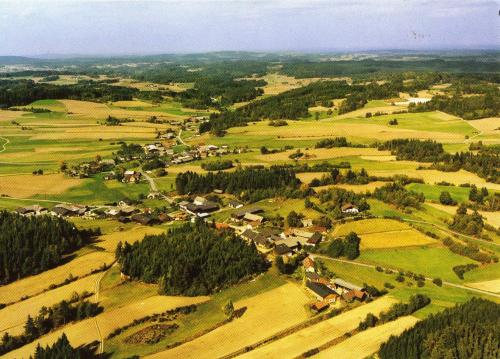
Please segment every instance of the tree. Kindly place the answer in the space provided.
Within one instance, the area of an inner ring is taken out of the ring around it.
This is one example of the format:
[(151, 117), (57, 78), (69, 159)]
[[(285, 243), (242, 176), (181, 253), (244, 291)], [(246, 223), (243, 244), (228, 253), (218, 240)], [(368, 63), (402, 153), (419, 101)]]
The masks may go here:
[(330, 243), (328, 248), (327, 250), (327, 254), (332, 257), (335, 258), (342, 256), (344, 253), (344, 242), (340, 239), (335, 239)]
[(359, 248), (360, 240), (361, 240), (355, 232), (350, 232), (346, 237), (344, 241), (344, 254), (348, 259), (352, 260), (358, 257), (360, 253)]
[(303, 226), (301, 221), (304, 217), (305, 216), (292, 210), (288, 215), (286, 220), (289, 227), (301, 227)]
[(440, 203), (446, 205), (456, 205), (456, 201), (451, 197), (450, 193), (446, 191), (442, 191), (439, 198)]
[(224, 305), (223, 310), (223, 311), (227, 318), (231, 319), (233, 317), (234, 311), (234, 306), (232, 300), (230, 300)]
[(32, 341), (39, 336), (38, 330), (33, 319), (29, 314), (28, 317), (24, 327), (24, 335), (30, 342)]

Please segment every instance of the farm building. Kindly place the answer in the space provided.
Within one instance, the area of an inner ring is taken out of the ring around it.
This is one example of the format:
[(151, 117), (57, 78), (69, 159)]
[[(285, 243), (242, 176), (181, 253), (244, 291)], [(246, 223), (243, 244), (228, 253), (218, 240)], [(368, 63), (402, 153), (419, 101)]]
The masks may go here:
[(84, 214), (88, 210), (88, 206), (78, 205), (58, 204), (52, 209), (52, 213), (55, 215), (62, 216), (79, 216)]
[(329, 295), (334, 293), (335, 292), (324, 284), (310, 281), (306, 281), (306, 287), (319, 299), (317, 300), (322, 300), (329, 296)]
[(342, 213), (356, 214), (359, 213), (359, 209), (357, 207), (350, 203), (346, 203), (348, 204), (344, 204), (341, 208)]
[(32, 206), (21, 207), (17, 208), (16, 211), (18, 213), (25, 216), (32, 215), (37, 215), (44, 214), (48, 213), (48, 209), (39, 205), (30, 205)]

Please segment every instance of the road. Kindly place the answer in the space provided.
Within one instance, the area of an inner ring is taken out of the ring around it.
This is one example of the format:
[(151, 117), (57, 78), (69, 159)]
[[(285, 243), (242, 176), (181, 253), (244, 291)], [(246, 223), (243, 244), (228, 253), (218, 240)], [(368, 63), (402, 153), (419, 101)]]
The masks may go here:
[(188, 146), (184, 141), (181, 136), (182, 134), (182, 129), (179, 130), (179, 135), (178, 133), (177, 138), (181, 144)]
[(146, 179), (149, 183), (150, 184), (151, 192), (158, 192), (158, 189), (156, 184), (153, 178), (146, 173), (146, 171), (144, 171), (141, 167), (140, 171), (142, 174)]
[[(326, 256), (315, 254), (309, 254), (313, 259), (317, 258), (334, 261), (344, 263), (350, 264), (362, 267), (371, 268), (375, 269), (377, 266), (343, 259), (333, 258)], [(443, 281), (443, 285), (457, 288), (469, 291), (491, 296), (498, 298), (500, 298), (500, 294), (498, 294), (479, 289), (469, 287), (462, 285), (449, 282)], [(382, 267), (384, 270), (389, 269), (394, 272), (398, 272), (400, 270), (394, 268)], [(429, 277), (423, 277), (428, 281), (432, 281), (433, 279)]]

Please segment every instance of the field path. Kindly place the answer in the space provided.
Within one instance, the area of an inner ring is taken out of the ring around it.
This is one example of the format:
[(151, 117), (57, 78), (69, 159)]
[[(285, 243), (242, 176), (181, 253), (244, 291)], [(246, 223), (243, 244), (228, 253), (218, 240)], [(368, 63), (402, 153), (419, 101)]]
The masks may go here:
[[(95, 285), (95, 292), (94, 299), (95, 303), (99, 303), (100, 286), (101, 282), (105, 275), (112, 267), (116, 266), (116, 260), (111, 266), (100, 275), (96, 278)], [(97, 317), (94, 318), (95, 323), (96, 331), (98, 335), (99, 345), (98, 353), (96, 354), (100, 354), (104, 353), (104, 338), (100, 329)]]
[[(441, 283), (444, 285), (453, 287), (482, 294), (496, 297), (500, 299), (500, 294), (495, 293), (483, 290), (462, 285), (444, 281)], [(333, 258), (326, 256), (314, 254), (309, 255), (314, 258), (318, 258), (328, 260), (344, 263), (375, 269), (377, 266), (369, 264), (336, 258)], [(397, 272), (399, 269), (385, 267), (379, 266), (385, 269), (389, 269), (395, 272)], [(431, 281), (434, 279), (429, 277), (424, 277), (426, 281)]]
[(146, 173), (147, 172), (143, 170), (141, 166), (140, 172), (142, 173), (142, 174), (146, 179), (149, 182), (150, 186), (152, 192), (158, 192), (158, 189), (156, 184), (153, 178)]

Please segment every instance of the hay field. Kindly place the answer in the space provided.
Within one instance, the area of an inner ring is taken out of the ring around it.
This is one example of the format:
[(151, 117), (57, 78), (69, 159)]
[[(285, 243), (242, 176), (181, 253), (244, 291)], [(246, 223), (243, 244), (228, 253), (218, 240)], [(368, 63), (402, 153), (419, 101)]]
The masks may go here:
[(318, 178), (316, 179), (321, 179), (324, 175), (328, 175), (328, 172), (306, 172), (302, 173), (297, 173), (296, 176), (302, 183), (309, 184), (313, 179)]
[(6, 303), (16, 301), (25, 295), (32, 295), (37, 294), (47, 288), (52, 284), (58, 284), (63, 282), (71, 274), (74, 276), (80, 276), (89, 274), (92, 270), (97, 269), (104, 263), (109, 264), (114, 261), (114, 253), (97, 251), (79, 256), (67, 263), (34, 276), (27, 277), (16, 281), (1, 287), (0, 292), (0, 303)]
[(313, 82), (320, 80), (319, 78), (297, 79), (293, 77), (280, 74), (276, 73), (269, 73), (262, 77), (257, 79), (264, 79), (267, 83), (267, 85), (263, 87), (264, 93), (266, 95), (276, 95), (283, 92), (303, 86), (307, 85)]
[(110, 311), (106, 311), (94, 318), (87, 319), (70, 325), (46, 335), (32, 343), (26, 345), (5, 355), (4, 358), (27, 358), (34, 353), (36, 347), (39, 343), (44, 346), (54, 343), (64, 332), (73, 346), (78, 346), (92, 342), (100, 339), (97, 329), (96, 321), (102, 337), (106, 337), (115, 329), (131, 322), (135, 319), (141, 318), (147, 315), (158, 313), (178, 307), (193, 304), (197, 304), (208, 300), (208, 297), (182, 297), (154, 296), (138, 302)]
[(247, 309), (243, 316), (203, 336), (175, 348), (146, 357), (149, 358), (164, 358), (168, 357), (185, 359), (190, 358), (200, 359), (205, 358), (216, 358), (229, 354), (246, 346), (257, 342), (287, 328), (304, 321), (308, 316), (305, 306), (310, 300), (303, 290), (294, 284), (288, 283), (277, 288), (250, 298), (235, 302), (235, 309), (246, 307)]
[[(324, 148), (303, 150), (304, 156), (299, 159), (299, 161), (310, 160), (321, 160), (335, 158), (339, 158), (351, 156), (385, 156), (390, 155), (390, 151), (380, 151), (375, 148), (361, 148), (345, 147), (343, 148), (334, 148), (328, 149)], [(259, 160), (269, 162), (273, 162), (290, 160), (289, 156), (297, 151), (295, 150), (289, 150), (287, 151), (271, 154), (261, 155), (255, 156)]]
[(500, 279), (494, 279), (494, 280), (472, 283), (467, 283), (466, 285), (470, 287), (488, 291), (495, 293), (500, 293)]
[(398, 318), (397, 320), (366, 330), (342, 342), (337, 345), (320, 352), (318, 355), (314, 356), (314, 358), (326, 358), (324, 359), (337, 358), (363, 359), (371, 355), (379, 350), (381, 344), (388, 340), (391, 335), (399, 335), (405, 330), (412, 327), (418, 322), (417, 318), (410, 316)]
[(367, 184), (362, 185), (342, 184), (328, 185), (316, 187), (314, 188), (316, 192), (318, 192), (325, 189), (334, 188), (340, 188), (357, 193), (366, 193), (367, 191), (372, 192), (377, 188), (384, 186), (388, 182), (379, 181), (375, 181)]
[(147, 235), (151, 235), (164, 233), (166, 231), (164, 229), (142, 226), (137, 226), (128, 230), (120, 232), (121, 231), (116, 231), (99, 237), (99, 241), (97, 244), (98, 246), (103, 248), (113, 254), (119, 241), (126, 241), (131, 244), (139, 240), (141, 240)]
[(138, 100), (133, 100), (131, 101), (117, 101), (112, 103), (113, 106), (128, 108), (129, 107), (153, 107), (154, 105), (150, 103), (144, 101)]
[(468, 122), (468, 123), (479, 131), (484, 133), (485, 134), (490, 134), (488, 133), (499, 135), (500, 133), (498, 129), (500, 126), (500, 118), (496, 117), (492, 117), (490, 118), (486, 118), (469, 121)]
[(44, 306), (49, 307), (63, 300), (68, 300), (71, 296), (73, 292), (82, 293), (84, 290), (90, 293), (94, 291), (97, 278), (102, 274), (98, 273), (73, 282), (67, 285), (48, 291), (36, 296), (9, 306), (0, 311), (0, 336), (7, 332), (11, 335), (17, 335), (22, 333), (25, 321), (28, 315), (35, 317), (38, 313), (40, 308)]
[[(486, 220), (487, 223), (497, 228), (500, 228), (500, 216), (498, 212), (494, 212), (478, 211)], [(430, 202), (427, 204), (439, 210), (443, 211), (452, 215), (455, 215), (457, 210), (458, 206), (449, 206), (443, 205), (439, 203), (430, 203)], [(472, 213), (471, 209), (468, 213)]]
[(365, 318), (368, 313), (372, 313), (377, 315), (398, 301), (390, 297), (386, 296), (365, 305), (363, 305), (337, 316), (296, 332), (283, 338), (265, 345), (238, 357), (239, 358), (293, 358), (298, 356), (307, 350), (324, 344), (329, 341), (341, 336), (345, 333), (357, 328), (359, 322)]
[(83, 182), (81, 179), (67, 177), (62, 174), (48, 174), (36, 176), (28, 174), (26, 175), (18, 175), (0, 176), (0, 194), (4, 194), (13, 197), (24, 198), (31, 197), (37, 194), (46, 194), (50, 195), (55, 194), (60, 194), (70, 189), (79, 185)]
[(339, 236), (343, 236), (352, 231), (356, 232), (360, 236), (361, 240), (360, 247), (363, 249), (387, 248), (425, 245), (436, 243), (435, 241), (404, 223), (398, 221), (387, 219), (367, 219), (369, 220), (354, 221), (343, 224), (335, 228), (334, 235)]

